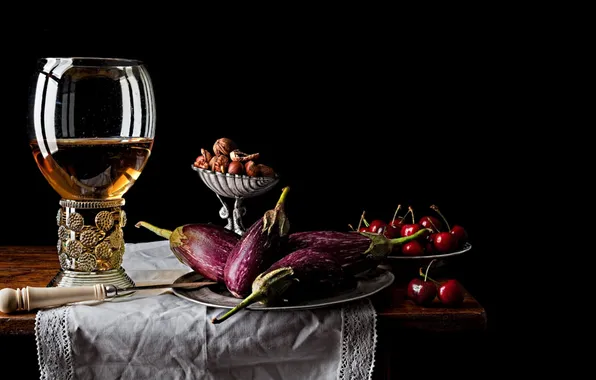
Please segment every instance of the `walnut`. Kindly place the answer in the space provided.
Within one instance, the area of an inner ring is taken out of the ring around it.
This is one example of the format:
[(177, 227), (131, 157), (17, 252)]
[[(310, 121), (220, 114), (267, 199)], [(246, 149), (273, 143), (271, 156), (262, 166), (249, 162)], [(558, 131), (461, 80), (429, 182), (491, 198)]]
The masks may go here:
[(217, 140), (216, 141), (213, 147), (214, 154), (217, 156), (222, 155), (228, 156), (232, 151), (237, 150), (237, 146), (235, 142), (228, 138), (221, 138)]
[(230, 157), (232, 161), (246, 162), (249, 161), (258, 159), (260, 155), (259, 153), (249, 154), (247, 154), (237, 149), (231, 152), (230, 153)]
[(210, 169), (210, 162), (213, 157), (209, 151), (205, 149), (201, 149), (202, 154), (197, 157), (195, 162), (193, 165), (196, 167), (204, 169)]
[(216, 172), (225, 173), (226, 173), (230, 162), (230, 160), (227, 156), (223, 155), (218, 155), (220, 156), (216, 156), (212, 170)]

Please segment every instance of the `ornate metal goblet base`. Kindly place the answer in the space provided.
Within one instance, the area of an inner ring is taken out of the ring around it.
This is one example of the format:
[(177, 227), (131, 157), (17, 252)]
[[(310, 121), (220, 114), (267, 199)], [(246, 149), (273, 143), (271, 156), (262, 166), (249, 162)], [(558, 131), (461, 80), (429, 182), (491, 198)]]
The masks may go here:
[(100, 201), (77, 201), (62, 199), (60, 203), (60, 208), (57, 215), (58, 237), (57, 251), (61, 269), (49, 285), (66, 287), (91, 285), (101, 283), (114, 285), (120, 288), (136, 285), (125, 272), (121, 265), (125, 249), (122, 227), (126, 225), (126, 213), (121, 208), (125, 203), (124, 199)]

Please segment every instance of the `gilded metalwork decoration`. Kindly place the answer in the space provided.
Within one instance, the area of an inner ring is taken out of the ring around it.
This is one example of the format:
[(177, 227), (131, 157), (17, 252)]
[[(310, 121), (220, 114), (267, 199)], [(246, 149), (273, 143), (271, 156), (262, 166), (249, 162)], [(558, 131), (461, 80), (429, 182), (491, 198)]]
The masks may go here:
[(119, 268), (122, 264), (123, 257), (125, 249), (125, 246), (123, 242), (122, 244), (117, 250), (113, 252), (111, 257), (110, 259), (110, 263), (112, 268)]
[(56, 214), (57, 225), (60, 226), (63, 224), (64, 224), (64, 213), (62, 208), (58, 209), (57, 216)]
[(87, 272), (95, 270), (97, 264), (97, 259), (95, 255), (91, 254), (87, 254), (81, 256), (75, 260), (74, 265), (74, 269), (80, 271), (87, 271)]
[(95, 219), (96, 226), (100, 229), (105, 231), (109, 231), (113, 226), (114, 224), (114, 220), (110, 212), (104, 210), (96, 214)]
[(103, 260), (105, 259), (98, 258), (97, 261), (97, 269), (101, 271), (103, 271), (113, 269), (112, 267), (109, 259), (107, 260)]
[(64, 225), (61, 225), (58, 229), (58, 235), (61, 240), (66, 241), (70, 238), (70, 233), (71, 231), (67, 229)]
[(116, 227), (113, 232), (109, 235), (108, 239), (112, 248), (119, 248), (123, 243), (123, 233), (121, 228), (117, 227)]
[(94, 248), (105, 236), (105, 232), (100, 230), (95, 227), (91, 226), (84, 226), (79, 238), (83, 245), (89, 248)]
[(65, 250), (68, 255), (73, 258), (77, 258), (83, 253), (84, 249), (83, 245), (80, 241), (71, 239), (66, 242)]
[(72, 230), (77, 232), (81, 231), (84, 225), (84, 219), (82, 215), (76, 212), (72, 212), (67, 218), (66, 222), (66, 226)]
[(70, 264), (69, 259), (67, 255), (63, 253), (62, 253), (58, 255), (61, 268), (65, 269), (69, 269), (70, 268)]
[(127, 216), (125, 211), (123, 210), (121, 210), (120, 213), (120, 225), (121, 227), (125, 227), (127, 223)]
[[(65, 270), (90, 272), (97, 271), (106, 271), (121, 268), (125, 246), (122, 227), (126, 225), (126, 213), (119, 208), (124, 202), (120, 200), (108, 201), (76, 201), (62, 200), (60, 203), (62, 207), (57, 213), (56, 218), (58, 225), (58, 238), (57, 247), (61, 268)], [(87, 222), (94, 221), (85, 226), (85, 218)]]
[(112, 250), (109, 242), (107, 241), (103, 241), (97, 245), (94, 250), (95, 255), (97, 258), (104, 259), (109, 259), (112, 254)]

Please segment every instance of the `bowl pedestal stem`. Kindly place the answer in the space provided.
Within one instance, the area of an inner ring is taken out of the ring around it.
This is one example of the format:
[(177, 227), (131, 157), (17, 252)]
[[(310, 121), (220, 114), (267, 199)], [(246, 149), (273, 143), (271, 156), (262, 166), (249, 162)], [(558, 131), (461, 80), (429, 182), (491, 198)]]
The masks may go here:
[(222, 208), (220, 209), (219, 214), (222, 219), (227, 219), (227, 225), (224, 227), (227, 229), (233, 231), (239, 235), (243, 235), (246, 229), (245, 228), (242, 221), (242, 217), (246, 214), (246, 208), (242, 204), (243, 198), (236, 196), (233, 209), (231, 211), (228, 204), (224, 201), (220, 195), (216, 193), (216, 195), (222, 204)]

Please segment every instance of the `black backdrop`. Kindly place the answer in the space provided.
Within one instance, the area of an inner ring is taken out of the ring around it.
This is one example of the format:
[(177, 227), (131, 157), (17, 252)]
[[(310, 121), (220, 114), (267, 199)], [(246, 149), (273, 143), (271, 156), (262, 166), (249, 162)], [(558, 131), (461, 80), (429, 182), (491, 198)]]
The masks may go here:
[(247, 226), (274, 204), (283, 186), (290, 186), (287, 210), (293, 230), (323, 229), (348, 230), (348, 223), (356, 224), (363, 209), (369, 218), (390, 219), (397, 204), (413, 206), (417, 217), (432, 213), (428, 206), (437, 204), (451, 223), (461, 224), (467, 228), (474, 249), (461, 261), (456, 274), (487, 308), (492, 324), (496, 315), (489, 277), (495, 248), (485, 225), (491, 214), (499, 213), (491, 187), (496, 184), (492, 152), (499, 116), (492, 103), (500, 72), (490, 36), (456, 29), (427, 32), (423, 28), (405, 35), (383, 34), (390, 30), (302, 26), (293, 24), (295, 28), (279, 28), (274, 31), (259, 27), (233, 30), (223, 27), (208, 31), (190, 26), (176, 29), (135, 27), (117, 28), (78, 27), (75, 33), (63, 27), (48, 27), (30, 30), (31, 36), (13, 35), (2, 62), (3, 84), (3, 124), (0, 136), (3, 161), (2, 178), (3, 219), (0, 245), (34, 244), (54, 245), (57, 238), (55, 220), (59, 197), (46, 182), (33, 162), (26, 135), (27, 87), (38, 58), (49, 56), (103, 56), (136, 58), (145, 62), (153, 81), (157, 106), (156, 140), (151, 158), (135, 186), (125, 195), (129, 223), (124, 236), (129, 243), (157, 239), (150, 232), (132, 227), (136, 221), (145, 220), (166, 228), (194, 222), (224, 223), (218, 216), (219, 202), (190, 167), (202, 147), (210, 148), (218, 137), (230, 137), (246, 152), (261, 152), (261, 161), (273, 167), (282, 178), (278, 186), (266, 195), (245, 201), (249, 212), (244, 219)]

